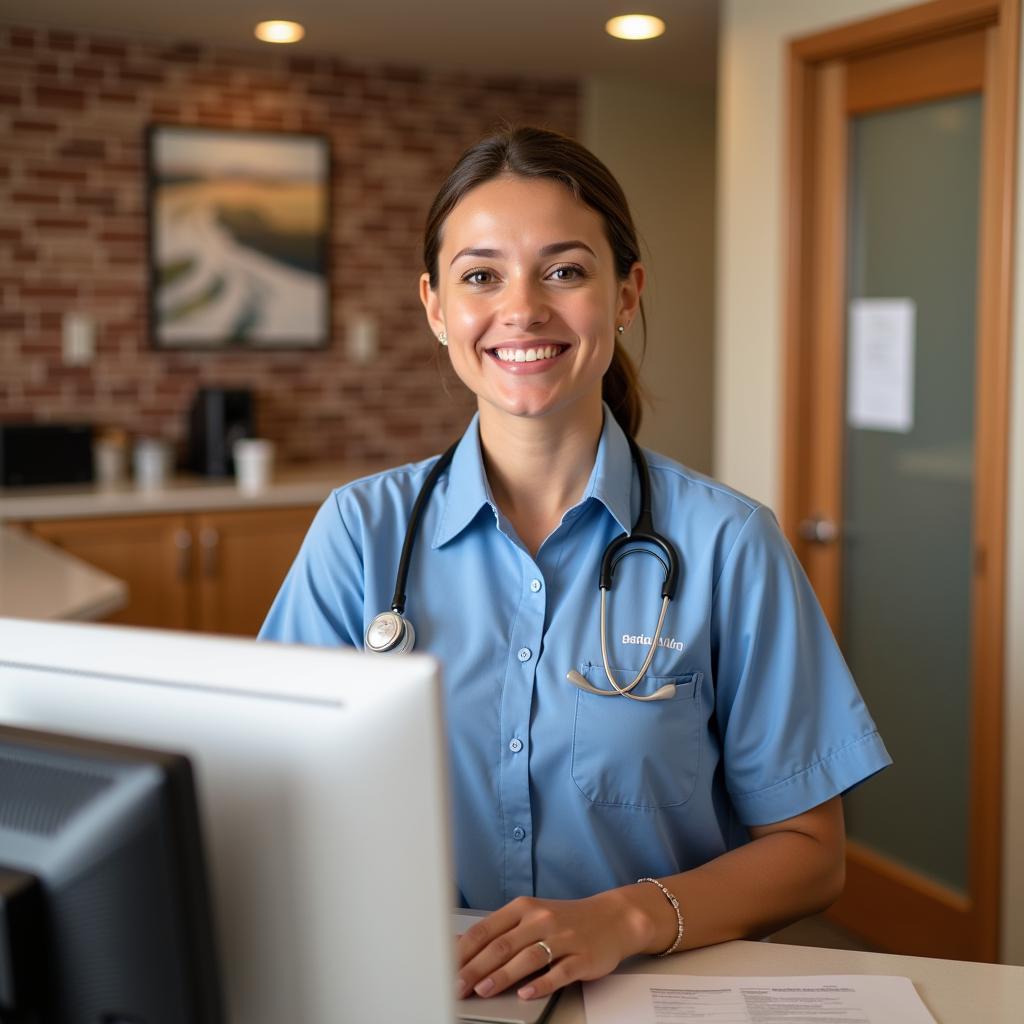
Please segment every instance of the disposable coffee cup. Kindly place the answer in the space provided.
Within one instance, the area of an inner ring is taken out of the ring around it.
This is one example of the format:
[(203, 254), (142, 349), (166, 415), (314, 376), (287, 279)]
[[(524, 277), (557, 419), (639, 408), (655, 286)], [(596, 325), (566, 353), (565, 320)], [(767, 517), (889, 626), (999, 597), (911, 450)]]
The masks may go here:
[(135, 442), (133, 453), (133, 467), (136, 486), (143, 490), (158, 490), (165, 486), (170, 474), (171, 462), (171, 448), (166, 442), (152, 438), (141, 438)]
[(126, 448), (124, 443), (102, 438), (94, 442), (93, 447), (94, 472), (96, 483), (101, 487), (112, 487), (118, 485), (124, 480), (126, 473)]
[(256, 493), (268, 488), (272, 477), (274, 450), (273, 441), (257, 438), (243, 438), (234, 442), (233, 449), (236, 482), (239, 489), (246, 493)]

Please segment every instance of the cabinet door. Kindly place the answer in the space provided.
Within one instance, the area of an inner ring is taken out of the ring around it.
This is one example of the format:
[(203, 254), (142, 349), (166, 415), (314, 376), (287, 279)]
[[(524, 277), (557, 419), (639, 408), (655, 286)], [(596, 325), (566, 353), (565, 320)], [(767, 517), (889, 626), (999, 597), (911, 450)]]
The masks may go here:
[(316, 510), (312, 507), (208, 513), (192, 517), (199, 561), (198, 596), (198, 628), (211, 632), (255, 636), (299, 548)]
[(189, 592), (191, 584), (192, 536), (185, 518), (176, 514), (137, 517), (110, 517), (64, 520), (34, 523), (30, 528), (32, 533), (122, 580), (129, 586), (128, 604), (106, 621), (131, 625), (178, 629), (189, 628)]

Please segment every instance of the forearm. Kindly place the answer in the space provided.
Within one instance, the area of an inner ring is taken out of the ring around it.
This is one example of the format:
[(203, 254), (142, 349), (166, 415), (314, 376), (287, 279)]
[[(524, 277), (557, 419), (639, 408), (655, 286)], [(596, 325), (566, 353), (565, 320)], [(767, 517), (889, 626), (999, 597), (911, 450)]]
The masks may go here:
[[(796, 919), (821, 910), (835, 900), (843, 888), (844, 870), (841, 813), (838, 833), (820, 835), (799, 831), (776, 831), (753, 838), (751, 842), (690, 871), (659, 879), (677, 898), (686, 924), (680, 948), (694, 948), (738, 938), (763, 936)], [(623, 912), (641, 953), (659, 953), (670, 947), (676, 938), (677, 924), (675, 914), (662, 892), (655, 885), (641, 884), (614, 890), (609, 896), (623, 901)]]
[[(641, 953), (661, 953), (674, 944), (679, 930), (676, 914), (659, 886), (643, 883), (623, 886), (580, 899), (564, 900), (519, 897), (471, 927), (459, 940), (459, 983), (463, 992), (473, 990), (484, 996), (500, 991), (545, 968), (549, 968), (519, 991), (525, 999), (545, 995), (571, 981), (601, 978), (626, 958)], [(843, 884), (844, 831), (840, 799), (836, 797), (805, 813), (775, 824), (750, 828), (751, 842), (693, 870), (660, 879), (678, 900), (686, 923), (680, 949), (708, 945), (735, 938), (758, 936), (823, 907), (836, 898)]]

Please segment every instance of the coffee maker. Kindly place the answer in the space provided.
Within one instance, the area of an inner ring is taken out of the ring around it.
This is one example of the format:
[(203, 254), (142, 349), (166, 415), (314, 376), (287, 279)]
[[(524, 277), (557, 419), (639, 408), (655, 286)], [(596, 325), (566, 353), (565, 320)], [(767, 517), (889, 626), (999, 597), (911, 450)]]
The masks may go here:
[(199, 388), (194, 398), (191, 409), (188, 450), (188, 467), (192, 472), (206, 476), (219, 477), (231, 476), (234, 472), (233, 447), (235, 440), (255, 435), (252, 393), (246, 389), (211, 388)]

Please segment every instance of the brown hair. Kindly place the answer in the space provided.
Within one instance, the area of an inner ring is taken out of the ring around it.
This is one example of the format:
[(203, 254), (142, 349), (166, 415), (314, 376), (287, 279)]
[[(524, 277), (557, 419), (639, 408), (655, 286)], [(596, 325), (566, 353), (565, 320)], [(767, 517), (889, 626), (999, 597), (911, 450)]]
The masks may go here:
[[(438, 260), (443, 226), (449, 214), (470, 190), (503, 174), (556, 180), (566, 186), (576, 198), (602, 215), (618, 278), (623, 281), (640, 257), (638, 238), (623, 190), (605, 165), (577, 141), (555, 132), (534, 127), (508, 127), (484, 139), (464, 153), (436, 195), (427, 217), (424, 238), (424, 262), (432, 290), (437, 288)], [(635, 365), (617, 338), (612, 361), (602, 380), (602, 397), (627, 435), (635, 436), (641, 424), (643, 395)], [(646, 320), (642, 302), (640, 306), (644, 346), (646, 342)]]

